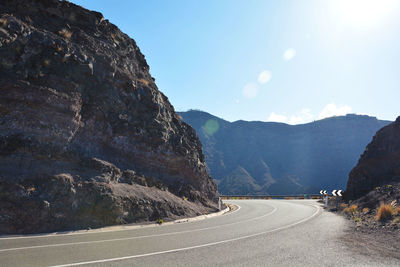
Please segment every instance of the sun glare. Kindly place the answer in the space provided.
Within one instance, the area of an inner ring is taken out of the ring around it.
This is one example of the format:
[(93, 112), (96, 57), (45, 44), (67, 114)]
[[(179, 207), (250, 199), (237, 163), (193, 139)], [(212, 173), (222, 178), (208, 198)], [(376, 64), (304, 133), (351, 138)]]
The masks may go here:
[(338, 1), (333, 2), (337, 4), (337, 8), (343, 23), (350, 24), (350, 25), (358, 28), (367, 27), (373, 27), (378, 26), (389, 18), (398, 6), (400, 1), (396, 0), (338, 0)]

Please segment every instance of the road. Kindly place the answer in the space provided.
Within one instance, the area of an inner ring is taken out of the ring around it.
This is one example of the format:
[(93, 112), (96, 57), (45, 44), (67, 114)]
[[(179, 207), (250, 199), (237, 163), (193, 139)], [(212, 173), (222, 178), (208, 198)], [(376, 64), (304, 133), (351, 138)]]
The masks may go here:
[(373, 257), (356, 253), (341, 241), (349, 222), (337, 215), (324, 211), (315, 200), (232, 200), (227, 202), (240, 206), (237, 210), (223, 215), (197, 221), (166, 225), (98, 232), (35, 236), (0, 238), (0, 266), (74, 266), (78, 265), (99, 266), (384, 266), (400, 266), (400, 261), (396, 259)]

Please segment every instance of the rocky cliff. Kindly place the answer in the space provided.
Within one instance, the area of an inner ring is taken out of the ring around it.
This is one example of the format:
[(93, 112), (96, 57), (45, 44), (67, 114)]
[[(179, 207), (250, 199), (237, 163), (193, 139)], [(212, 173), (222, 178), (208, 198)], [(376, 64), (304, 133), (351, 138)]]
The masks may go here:
[(358, 199), (377, 187), (393, 183), (400, 183), (400, 117), (398, 117), (396, 121), (378, 131), (371, 142), (367, 147), (365, 151), (361, 156), (355, 168), (351, 172), (349, 176), (345, 197), (349, 200)]
[(200, 214), (215, 210), (217, 201), (217, 188), (207, 172), (201, 144), (194, 130), (179, 119), (168, 99), (158, 90), (145, 59), (134, 41), (107, 20), (99, 13), (86, 10), (69, 2), (54, 0), (5, 0), (0, 2), (0, 219), (0, 233), (21, 233), (50, 231), (91, 227)]
[(382, 121), (373, 117), (350, 114), (346, 116), (333, 117), (301, 125), (289, 125), (281, 123), (253, 121), (241, 121), (229, 122), (204, 112), (193, 110), (179, 113), (185, 121), (195, 128), (203, 144), (203, 148), (210, 173), (219, 183), (219, 191), (223, 194), (287, 194), (318, 193), (321, 188), (331, 190), (345, 187), (349, 173), (356, 163), (366, 146), (371, 140), (376, 131), (390, 123), (389, 121)]

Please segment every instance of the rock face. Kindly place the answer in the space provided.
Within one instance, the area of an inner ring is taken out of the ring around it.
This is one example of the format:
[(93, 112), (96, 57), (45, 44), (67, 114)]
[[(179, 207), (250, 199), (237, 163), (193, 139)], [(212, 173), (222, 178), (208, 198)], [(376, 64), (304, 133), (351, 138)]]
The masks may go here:
[(358, 163), (349, 176), (345, 197), (349, 200), (358, 199), (377, 187), (393, 183), (400, 183), (400, 117), (398, 117), (396, 121), (378, 131), (371, 142), (367, 147), (365, 151), (360, 158)]
[(6, 0), (0, 2), (0, 219), (0, 233), (17, 233), (38, 232), (107, 225), (194, 215), (215, 210), (218, 198), (216, 186), (207, 172), (201, 144), (194, 130), (179, 118), (167, 98), (158, 90), (145, 59), (134, 41), (112, 24), (103, 18), (102, 14), (84, 9), (71, 3), (57, 0)]
[(301, 125), (289, 125), (281, 123), (252, 121), (241, 121), (229, 122), (204, 112), (193, 110), (179, 113), (185, 121), (195, 128), (203, 144), (203, 148), (211, 175), (218, 181), (219, 192), (223, 194), (290, 194), (317, 193), (323, 188), (331, 190), (345, 187), (349, 173), (356, 163), (366, 146), (371, 140), (375, 132), (391, 122), (378, 120), (373, 117), (354, 115), (350, 114), (346, 116), (334, 117)]

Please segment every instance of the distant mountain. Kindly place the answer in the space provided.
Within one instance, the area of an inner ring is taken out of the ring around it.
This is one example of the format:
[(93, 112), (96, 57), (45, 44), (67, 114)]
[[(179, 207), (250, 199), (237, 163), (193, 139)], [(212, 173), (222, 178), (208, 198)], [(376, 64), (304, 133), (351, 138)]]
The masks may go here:
[(194, 110), (186, 112), (179, 112), (185, 122), (191, 125), (197, 132), (203, 145), (203, 149), (211, 176), (219, 183), (219, 192), (223, 194), (281, 194), (304, 193), (316, 193), (322, 188), (329, 190), (345, 187), (350, 170), (354, 167), (365, 147), (371, 140), (376, 131), (390, 123), (389, 121), (378, 120), (374, 117), (358, 115), (352, 115), (334, 117), (301, 125), (289, 125), (281, 123), (253, 121), (241, 121), (229, 122), (205, 112)]
[(400, 117), (398, 117), (396, 121), (378, 131), (371, 142), (367, 147), (365, 151), (360, 158), (356, 167), (351, 171), (347, 185), (346, 196), (347, 199), (358, 199), (377, 187), (384, 185), (396, 183), (400, 183)]

